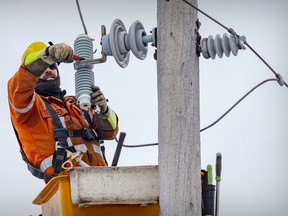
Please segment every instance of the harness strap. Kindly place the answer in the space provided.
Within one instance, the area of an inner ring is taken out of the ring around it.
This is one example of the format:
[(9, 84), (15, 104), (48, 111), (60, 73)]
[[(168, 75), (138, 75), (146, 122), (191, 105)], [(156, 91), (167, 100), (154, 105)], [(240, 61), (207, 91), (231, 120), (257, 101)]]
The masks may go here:
[(62, 165), (66, 160), (67, 153), (65, 149), (63, 148), (61, 148), (57, 147), (56, 151), (54, 153), (53, 157), (52, 162), (54, 169), (54, 173), (59, 174), (62, 170)]
[[(92, 136), (92, 134), (95, 134), (91, 128), (78, 129), (74, 130), (68, 130), (65, 128), (55, 128), (54, 131), (54, 136), (58, 138), (76, 137), (86, 137), (87, 140), (90, 137), (88, 136)], [(93, 135), (93, 139), (97, 139), (99, 137), (95, 135), (94, 137)]]
[[(90, 129), (89, 127), (86, 132), (85, 130), (85, 134), (86, 133), (90, 132), (88, 130), (90, 130), (94, 131), (93, 128), (93, 124), (90, 116), (88, 112), (86, 111), (84, 111), (84, 116), (89, 125)], [(96, 133), (97, 137), (96, 139), (99, 140), (97, 141), (103, 140), (102, 137), (101, 133)]]
[(44, 99), (45, 100), (43, 100), (51, 116), (55, 126), (54, 132), (54, 136), (56, 140), (60, 142), (61, 147), (65, 148), (69, 148), (69, 146), (67, 140), (67, 136), (64, 135), (62, 131), (67, 131), (63, 126), (60, 119), (57, 114), (53, 107)]
[[(105, 148), (104, 141), (101, 134), (97, 133), (99, 144), (101, 149), (102, 155), (106, 164), (108, 165), (107, 158), (106, 160)], [(93, 125), (90, 117), (88, 112), (86, 111), (84, 111), (84, 114), (85, 118), (89, 124), (91, 129), (92, 127), (93, 129)]]
[(88, 123), (91, 129), (92, 127), (93, 129), (93, 126), (91, 118), (88, 112), (86, 111), (84, 111), (84, 116)]
[(54, 173), (57, 175), (61, 172), (62, 168), (62, 164), (65, 162), (67, 153), (66, 150), (68, 150), (74, 152), (75, 152), (75, 148), (73, 148), (69, 147), (67, 140), (67, 136), (64, 135), (62, 131), (67, 131), (63, 126), (60, 119), (57, 114), (53, 107), (44, 99), (45, 100), (43, 100), (51, 116), (55, 126), (54, 131), (54, 136), (56, 141), (58, 141), (60, 146), (56, 145), (56, 150), (53, 156), (53, 160), (52, 161), (54, 169)]

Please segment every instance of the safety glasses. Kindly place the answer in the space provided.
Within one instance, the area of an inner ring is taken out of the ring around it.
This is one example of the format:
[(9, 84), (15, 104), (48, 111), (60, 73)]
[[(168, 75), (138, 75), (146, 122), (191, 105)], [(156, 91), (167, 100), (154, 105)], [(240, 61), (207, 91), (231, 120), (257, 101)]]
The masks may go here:
[(57, 69), (57, 63), (54, 63), (50, 65), (49, 68), (49, 69), (53, 70)]

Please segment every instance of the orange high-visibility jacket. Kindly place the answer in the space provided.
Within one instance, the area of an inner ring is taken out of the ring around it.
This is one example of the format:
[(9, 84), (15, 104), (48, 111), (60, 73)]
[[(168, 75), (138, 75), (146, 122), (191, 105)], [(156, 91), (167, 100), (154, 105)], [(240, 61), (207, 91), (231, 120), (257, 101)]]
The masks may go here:
[[(19, 69), (8, 82), (8, 98), (9, 102), (11, 119), (21, 141), (23, 149), (30, 163), (45, 173), (52, 175), (54, 174), (54, 169), (52, 166), (52, 160), (55, 149), (55, 141), (53, 133), (54, 125), (53, 121), (42, 98), (34, 90), (38, 77), (34, 75), (22, 64)], [(87, 122), (83, 117), (80, 110), (75, 104), (75, 97), (64, 97), (64, 100), (50, 96), (44, 98), (48, 100), (57, 113), (61, 120), (63, 125), (69, 130), (88, 128), (89, 126)], [(97, 140), (87, 141), (81, 137), (67, 137), (68, 144), (73, 145), (78, 150), (85, 152), (82, 158), (84, 162), (92, 166), (105, 166), (106, 164), (103, 158), (98, 141)], [(97, 117), (94, 114), (92, 120), (93, 124), (93, 128), (101, 133), (103, 139), (112, 140), (118, 131), (118, 119), (116, 115), (116, 128), (107, 130), (103, 130), (100, 125), (97, 127), (96, 122), (102, 123), (99, 117), (97, 121)]]

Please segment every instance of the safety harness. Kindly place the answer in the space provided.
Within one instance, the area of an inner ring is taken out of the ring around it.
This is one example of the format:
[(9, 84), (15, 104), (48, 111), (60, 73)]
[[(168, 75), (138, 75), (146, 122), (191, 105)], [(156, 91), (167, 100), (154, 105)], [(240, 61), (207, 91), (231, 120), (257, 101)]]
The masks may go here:
[(52, 176), (47, 174), (40, 169), (38, 169), (30, 163), (23, 149), (22, 145), (17, 132), (12, 122), (12, 124), (20, 147), (20, 151), (23, 159), (26, 163), (28, 168), (32, 175), (40, 179), (43, 179), (47, 181), (56, 176), (60, 173), (62, 169), (62, 164), (66, 161), (67, 152), (71, 152), (73, 153), (77, 151), (73, 145), (69, 145), (67, 139), (70, 137), (81, 137), (87, 141), (91, 141), (96, 139), (100, 145), (103, 157), (106, 163), (104, 142), (102, 138), (101, 134), (93, 130), (92, 122), (89, 113), (86, 111), (84, 111), (84, 116), (89, 125), (89, 128), (87, 128), (76, 130), (68, 130), (64, 128), (60, 119), (53, 107), (43, 98), (43, 100), (51, 116), (55, 126), (54, 131), (54, 136), (56, 143), (56, 149), (53, 156), (52, 163), (54, 170), (54, 175)]

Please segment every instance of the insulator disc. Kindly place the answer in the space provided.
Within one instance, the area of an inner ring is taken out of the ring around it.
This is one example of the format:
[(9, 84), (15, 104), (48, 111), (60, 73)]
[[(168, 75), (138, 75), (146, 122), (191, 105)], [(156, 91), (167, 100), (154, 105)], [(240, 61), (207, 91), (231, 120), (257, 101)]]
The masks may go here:
[(123, 68), (127, 67), (129, 60), (130, 55), (128, 51), (125, 53), (122, 48), (126, 45), (122, 44), (125, 43), (125, 33), (127, 33), (126, 29), (123, 23), (120, 19), (117, 19), (113, 21), (113, 22), (110, 29), (110, 34), (109, 39), (111, 51), (114, 58), (118, 65)]
[(210, 35), (208, 38), (207, 45), (209, 54), (212, 59), (215, 59), (216, 55), (216, 53), (214, 45), (214, 37)]
[(227, 34), (228, 33), (224, 33), (222, 39), (222, 47), (226, 56), (229, 57), (230, 55), (231, 50), (229, 44), (229, 38)]
[(224, 50), (223, 52), (222, 43), (221, 37), (218, 33), (215, 38), (215, 49), (217, 54), (219, 58), (222, 58), (223, 54)]
[(147, 45), (149, 44), (144, 44), (143, 40), (143, 36), (145, 36), (147, 35), (143, 26), (141, 22), (139, 21), (135, 21), (130, 27), (129, 29), (128, 40), (129, 45), (132, 52), (137, 58), (142, 60), (146, 58), (147, 54), (147, 49), (148, 51)]
[(203, 38), (200, 43), (202, 56), (206, 59), (209, 59), (210, 57), (207, 46), (207, 38)]
[(229, 42), (231, 50), (233, 55), (236, 56), (238, 52), (239, 49), (237, 45), (237, 40), (235, 36), (231, 35), (230, 34)]

